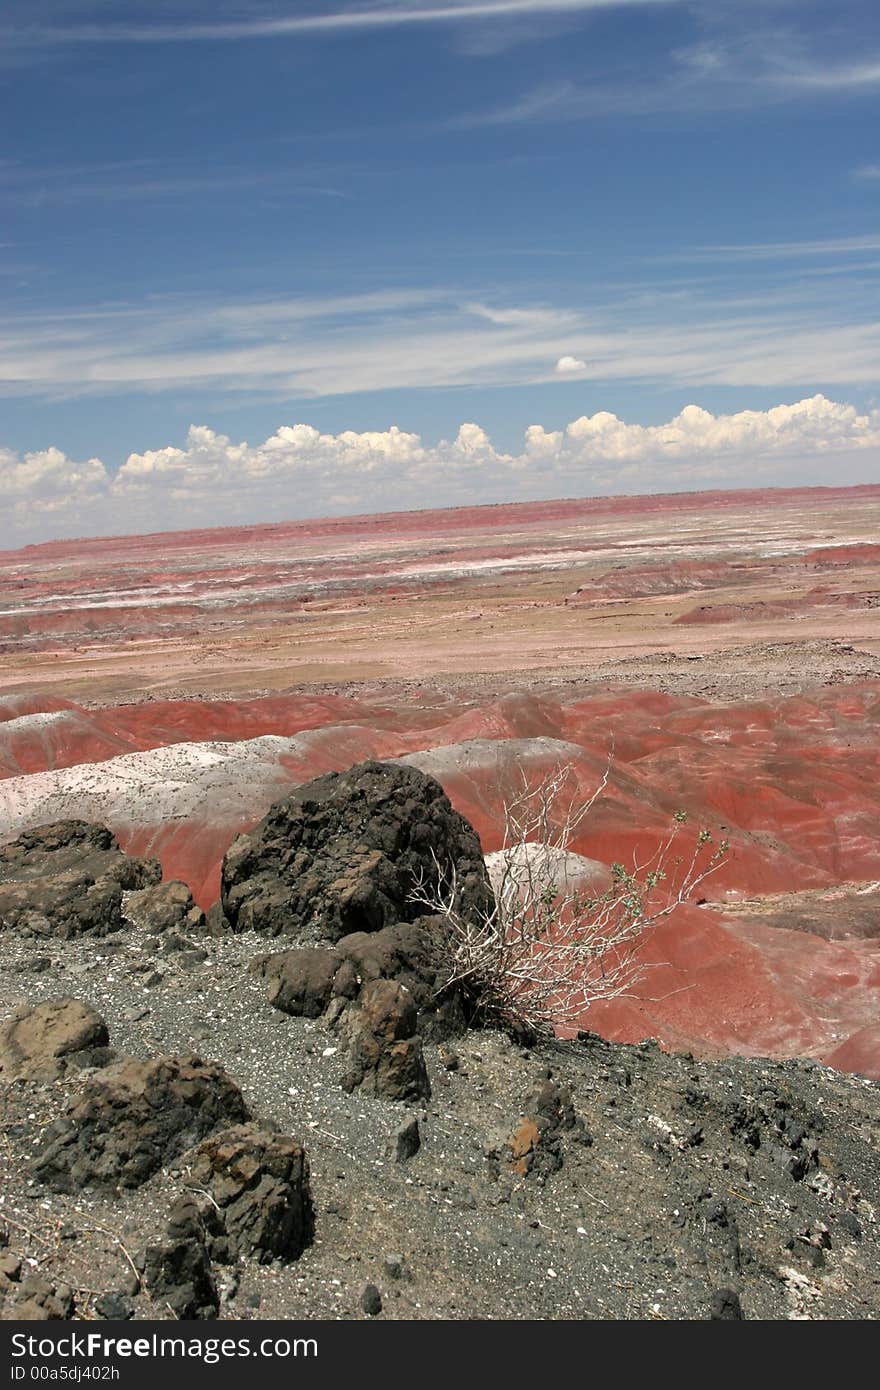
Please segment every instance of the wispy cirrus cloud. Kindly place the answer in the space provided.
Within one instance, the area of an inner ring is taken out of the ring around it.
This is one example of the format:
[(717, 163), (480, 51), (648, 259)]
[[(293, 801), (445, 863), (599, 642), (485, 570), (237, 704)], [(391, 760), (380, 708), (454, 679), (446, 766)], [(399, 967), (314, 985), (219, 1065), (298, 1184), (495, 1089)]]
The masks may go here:
[(843, 383), (876, 385), (880, 379), (880, 324), (864, 306), (860, 283), (825, 276), (768, 289), (675, 287), (668, 293), (600, 292), (578, 304), (529, 303), (498, 291), (490, 302), (476, 301), (450, 287), (391, 288), (362, 295), (263, 298), (211, 302), (183, 296), (132, 304), (119, 303), (49, 314), (8, 314), (0, 338), (0, 390), (7, 395), (74, 396), (197, 389), (292, 398), (326, 397), (373, 391), (546, 384), (559, 378), (558, 362), (578, 362), (578, 374), (588, 381), (647, 381), (681, 387), (697, 384), (805, 388)]
[(246, 169), (229, 165), (193, 167), (172, 159), (143, 160), (109, 161), (57, 167), (35, 166), (9, 161), (0, 165), (0, 191), (7, 206), (38, 207), (88, 201), (100, 198), (102, 202), (127, 202), (167, 198), (192, 199), (221, 195), (267, 192), (292, 199), (347, 198), (346, 190), (316, 180), (293, 166), (276, 165), (267, 169)]
[(797, 90), (830, 91), (839, 92), (880, 86), (880, 58), (872, 57), (867, 60), (849, 61), (829, 64), (811, 63), (776, 70), (772, 78), (779, 84)]
[(752, 24), (743, 21), (742, 8), (721, 5), (715, 10), (697, 5), (686, 7), (698, 35), (689, 43), (668, 46), (663, 61), (644, 65), (627, 49), (617, 54), (614, 68), (603, 61), (592, 70), (565, 70), (564, 57), (555, 74), (542, 76), (540, 82), (523, 83), (515, 95), (485, 108), (458, 114), (453, 123), (461, 128), (515, 125), (537, 121), (561, 121), (649, 115), (653, 113), (690, 114), (700, 110), (751, 110), (757, 105), (776, 106), (788, 103), (869, 94), (880, 84), (880, 52), (865, 54), (865, 40), (856, 29), (841, 49), (840, 35), (818, 20), (798, 27), (767, 26), (761, 11), (774, 8), (772, 4), (755, 7)]
[(734, 243), (695, 247), (659, 258), (668, 262), (781, 261), (794, 259), (858, 255), (880, 251), (880, 235), (865, 235), (811, 240), (759, 243)]
[(455, 24), (529, 17), (587, 14), (594, 11), (635, 8), (675, 4), (681, 0), (431, 0), (420, 4), (413, 0), (365, 6), (345, 6), (311, 12), (227, 18), (215, 15), (205, 20), (190, 9), (190, 18), (182, 16), (171, 22), (150, 20), (146, 12), (142, 21), (118, 20), (73, 24), (52, 22), (21, 24), (13, 32), (18, 42), (33, 44), (94, 43), (161, 43), (299, 38), (421, 25)]

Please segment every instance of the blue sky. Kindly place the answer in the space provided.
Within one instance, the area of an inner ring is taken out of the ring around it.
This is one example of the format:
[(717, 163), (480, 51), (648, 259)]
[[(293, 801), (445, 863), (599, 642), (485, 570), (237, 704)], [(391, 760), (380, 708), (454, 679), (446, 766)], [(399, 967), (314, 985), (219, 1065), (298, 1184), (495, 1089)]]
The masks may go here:
[(189, 523), (195, 516), (222, 521), (522, 496), (877, 479), (880, 448), (880, 118), (880, 6), (860, 0), (621, 0), (602, 4), (584, 0), (300, 0), (4, 0), (0, 35), (0, 499), (5, 502), (4, 540)]

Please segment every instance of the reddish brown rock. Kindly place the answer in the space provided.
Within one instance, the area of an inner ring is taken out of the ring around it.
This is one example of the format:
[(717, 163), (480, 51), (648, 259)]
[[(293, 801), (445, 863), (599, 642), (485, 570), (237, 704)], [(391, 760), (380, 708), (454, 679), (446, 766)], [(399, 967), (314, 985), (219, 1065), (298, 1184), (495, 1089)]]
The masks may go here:
[(124, 905), (125, 916), (133, 925), (141, 927), (149, 933), (158, 934), (170, 931), (199, 931), (205, 928), (205, 914), (195, 905), (189, 887), (181, 881), (173, 879), (127, 894)]
[(192, 1164), (192, 1179), (211, 1193), (225, 1237), (227, 1259), (245, 1255), (266, 1262), (278, 1258), (295, 1261), (312, 1238), (313, 1220), (308, 1158), (298, 1141), (255, 1124), (246, 1124), (225, 1130), (200, 1144)]
[(146, 1061), (131, 1059), (112, 1064), (90, 1080), (65, 1114), (50, 1127), (32, 1167), (36, 1177), (57, 1191), (72, 1192), (85, 1185), (108, 1189), (138, 1187), (163, 1166), (218, 1127), (246, 1120), (249, 1116), (239, 1089), (220, 1066), (193, 1056), (165, 1056)]
[(352, 1008), (344, 1023), (344, 1028), (349, 1038), (349, 1068), (343, 1084), (350, 1091), (356, 1088), (393, 1100), (416, 1100), (431, 1095), (421, 1042), (415, 1035), (417, 1012), (413, 998), (405, 988), (393, 981), (381, 979), (370, 983), (362, 991), (359, 1004)]
[(162, 867), (154, 860), (138, 858), (123, 853), (114, 835), (104, 826), (75, 820), (51, 823), (23, 833), (15, 840), (0, 849), (0, 927), (26, 936), (67, 938), (84, 935), (101, 937), (124, 927), (123, 894), (159, 881)]
[(95, 1010), (81, 1000), (70, 998), (57, 998), (45, 1001), (33, 1007), (23, 1006), (0, 1028), (0, 1079), (7, 1081), (22, 1079), (45, 1081), (53, 1080), (72, 1066), (103, 1065), (110, 1061), (108, 1029), (105, 1022)]

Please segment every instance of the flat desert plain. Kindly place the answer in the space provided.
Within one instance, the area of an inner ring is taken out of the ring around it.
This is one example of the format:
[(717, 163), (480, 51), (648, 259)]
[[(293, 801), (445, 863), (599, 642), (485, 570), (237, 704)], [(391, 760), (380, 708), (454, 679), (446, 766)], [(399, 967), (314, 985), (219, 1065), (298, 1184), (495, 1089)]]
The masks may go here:
[(204, 908), (217, 898), (220, 861), (234, 834), (255, 823), (290, 786), (368, 758), (402, 758), (436, 776), (490, 851), (499, 848), (505, 800), (520, 782), (564, 765), (586, 798), (611, 764), (608, 784), (571, 846), (589, 859), (630, 864), (653, 854), (680, 809), (688, 812), (681, 853), (704, 825), (731, 850), (702, 889), (645, 940), (646, 974), (632, 997), (599, 1004), (576, 1023), (615, 1039), (657, 1038), (668, 1049), (813, 1058), (880, 1078), (880, 486), (558, 501), (47, 544), (0, 555), (0, 834), (7, 841), (33, 825), (75, 816), (109, 825), (128, 849), (160, 858), (166, 878), (183, 878)]

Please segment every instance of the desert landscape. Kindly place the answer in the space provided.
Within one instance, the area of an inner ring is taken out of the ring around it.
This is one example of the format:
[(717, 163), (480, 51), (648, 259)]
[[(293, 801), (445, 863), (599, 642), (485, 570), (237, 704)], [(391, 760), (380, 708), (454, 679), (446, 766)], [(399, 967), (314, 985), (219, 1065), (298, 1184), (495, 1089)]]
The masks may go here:
[(108, 825), (132, 853), (158, 856), (167, 879), (182, 879), (205, 911), (218, 899), (222, 854), (288, 788), (367, 759), (403, 759), (436, 777), (491, 851), (499, 849), (504, 804), (522, 767), (535, 780), (556, 765), (571, 765), (586, 799), (612, 759), (610, 783), (571, 848), (605, 864), (649, 856), (677, 809), (731, 841), (731, 852), (703, 889), (704, 902), (681, 906), (646, 947), (655, 965), (646, 996), (597, 1005), (588, 1025), (615, 1039), (655, 1037), (668, 1047), (816, 1058), (880, 1077), (880, 973), (877, 719), (880, 712), (880, 486), (608, 499), (464, 509), (29, 547), (0, 556), (0, 823), (6, 840), (40, 823), (76, 817)]
[(11, 1379), (206, 1380), (236, 1360), (259, 1390), (283, 1385), (318, 1354), (327, 1381), (362, 1375), (377, 1350), (426, 1352), (435, 1332), (442, 1367), (471, 1364), (477, 1335), (497, 1376), (523, 1377), (526, 1340), (544, 1376), (546, 1338), (581, 1322), (880, 1319), (880, 471), (879, 11), (864, 0), (270, 0), (6, 0), (0, 20), (2, 87), (16, 136), (0, 167), (0, 797), (0, 1349), (9, 1343)]
[[(3, 1319), (506, 1318), (874, 1318), (877, 1314), (876, 1086), (880, 1073), (880, 622), (880, 486), (553, 502), (40, 545), (0, 555), (0, 1000), (7, 1176), (0, 1219), (0, 1301)], [(502, 848), (506, 806), (563, 768), (576, 805), (600, 792), (567, 846), (590, 874), (647, 864), (675, 825), (669, 892), (706, 831), (729, 847), (695, 891), (645, 931), (630, 987), (557, 1022), (556, 1039), (477, 1022), (461, 983), (438, 991), (431, 922), (400, 889), (391, 846), (442, 843), (476, 893)]]

